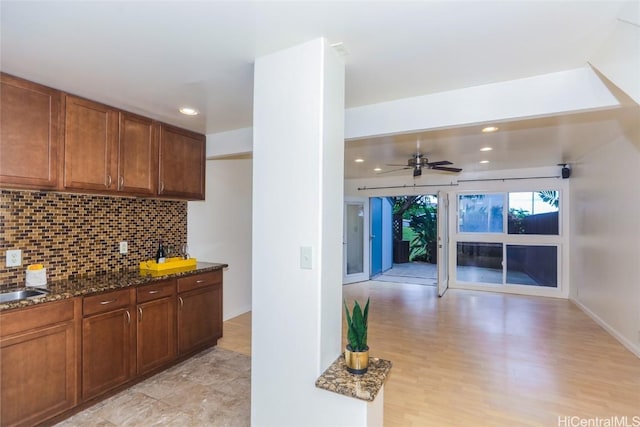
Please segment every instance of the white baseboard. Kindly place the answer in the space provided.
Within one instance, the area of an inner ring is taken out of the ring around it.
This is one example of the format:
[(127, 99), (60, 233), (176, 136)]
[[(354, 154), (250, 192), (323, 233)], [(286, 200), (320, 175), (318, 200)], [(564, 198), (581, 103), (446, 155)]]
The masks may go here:
[(611, 335), (616, 339), (626, 348), (634, 354), (640, 359), (640, 345), (635, 344), (622, 335), (615, 329), (597, 315), (583, 304), (579, 301), (570, 296), (570, 300), (584, 312), (599, 325), (607, 331)]
[(233, 318), (248, 312), (252, 310), (251, 306), (245, 306), (247, 307), (238, 308), (229, 313), (225, 313), (224, 316), (223, 321), (226, 321)]

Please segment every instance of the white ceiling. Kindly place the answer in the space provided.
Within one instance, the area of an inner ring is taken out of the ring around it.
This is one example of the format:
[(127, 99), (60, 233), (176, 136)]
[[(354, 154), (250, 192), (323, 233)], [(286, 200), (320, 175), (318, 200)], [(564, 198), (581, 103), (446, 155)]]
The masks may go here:
[[(444, 1), (440, 2), (368, 1), (174, 1), (37, 2), (1, 0), (0, 5), (0, 68), (5, 72), (200, 132), (211, 133), (252, 126), (253, 62), (255, 58), (321, 36), (332, 42), (343, 42), (350, 53), (346, 58), (346, 108), (583, 67), (612, 31), (625, 2), (505, 1)], [(509, 124), (501, 133), (491, 136), (494, 148), (491, 168), (527, 167), (570, 159), (598, 142), (590, 136), (609, 131), (598, 126), (616, 119), (604, 115)], [(417, 135), (348, 142), (346, 157), (362, 152), (373, 163), (394, 163), (410, 154), (418, 138), (431, 160), (449, 159), (462, 168), (479, 168), (469, 148), (478, 137), (475, 129), (460, 128)], [(202, 113), (196, 117), (182, 117), (176, 110), (185, 104), (197, 108)], [(575, 135), (561, 144), (554, 143), (553, 135), (559, 133)], [(361, 176), (348, 163), (346, 175)], [(534, 139), (538, 142), (534, 151), (529, 143)]]

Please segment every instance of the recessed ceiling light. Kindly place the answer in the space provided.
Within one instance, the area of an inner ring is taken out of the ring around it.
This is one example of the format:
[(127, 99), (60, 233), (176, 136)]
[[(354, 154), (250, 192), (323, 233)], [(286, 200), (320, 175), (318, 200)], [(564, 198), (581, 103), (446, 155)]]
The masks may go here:
[(378, 172), (382, 171), (382, 169), (378, 167), (374, 168), (375, 173), (376, 172)]
[(192, 116), (198, 115), (199, 113), (196, 109), (189, 107), (181, 107), (179, 110), (181, 114)]
[(495, 126), (488, 126), (482, 129), (483, 134), (484, 133), (489, 133), (497, 131), (499, 128)]
[(360, 158), (358, 158), (354, 160), (356, 163), (360, 163), (364, 162), (364, 159)]
[(490, 162), (489, 160), (482, 160), (478, 163), (485, 164), (486, 164)]
[(491, 147), (484, 147), (479, 150), (483, 152), (491, 151), (494, 149)]

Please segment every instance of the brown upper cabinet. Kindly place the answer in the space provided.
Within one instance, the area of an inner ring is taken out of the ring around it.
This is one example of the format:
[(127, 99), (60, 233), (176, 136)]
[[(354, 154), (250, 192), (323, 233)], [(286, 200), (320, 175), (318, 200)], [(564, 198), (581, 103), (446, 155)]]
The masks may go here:
[(119, 154), (118, 169), (118, 181), (117, 185), (118, 191), (142, 195), (155, 195), (157, 187), (158, 167), (157, 135), (156, 128), (152, 120), (120, 111), (119, 118), (119, 141), (118, 150)]
[(68, 189), (102, 191), (114, 190), (117, 180), (117, 163), (118, 111), (107, 106), (72, 96), (66, 95), (64, 167), (64, 188)]
[(159, 149), (160, 153), (159, 170), (159, 183), (158, 194), (161, 196), (203, 200), (205, 196), (205, 136), (161, 123)]
[(60, 127), (62, 113), (61, 108), (62, 92), (1, 73), (0, 79), (0, 183), (4, 186), (14, 186), (22, 188), (45, 189), (52, 189), (58, 186), (59, 151), (62, 145)]
[(71, 95), (5, 74), (1, 74), (1, 89), (0, 186), (8, 188), (52, 189), (107, 194), (117, 194), (150, 197), (158, 196), (177, 199), (204, 199), (205, 136), (167, 125), (99, 103)]
[(137, 195), (154, 195), (156, 190), (157, 174), (157, 141), (155, 127), (151, 119), (120, 111), (98, 103), (67, 95), (66, 99), (65, 134), (65, 188), (98, 191), (113, 191)]

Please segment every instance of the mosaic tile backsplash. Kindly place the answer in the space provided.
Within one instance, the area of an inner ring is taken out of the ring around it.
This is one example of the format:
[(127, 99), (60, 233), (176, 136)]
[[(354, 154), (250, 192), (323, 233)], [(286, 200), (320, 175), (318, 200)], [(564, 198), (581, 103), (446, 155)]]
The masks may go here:
[[(47, 281), (54, 281), (80, 275), (93, 275), (121, 269), (137, 268), (140, 261), (154, 258), (160, 238), (172, 249), (169, 255), (176, 254), (186, 245), (187, 223), (187, 202), (61, 193), (1, 190), (0, 198), (0, 290), (25, 283), (25, 269), (29, 264), (42, 263), (47, 270)], [(22, 249), (22, 265), (18, 267), (6, 267), (5, 252), (9, 249)], [(122, 256), (119, 252), (120, 241), (128, 241), (128, 254)]]

